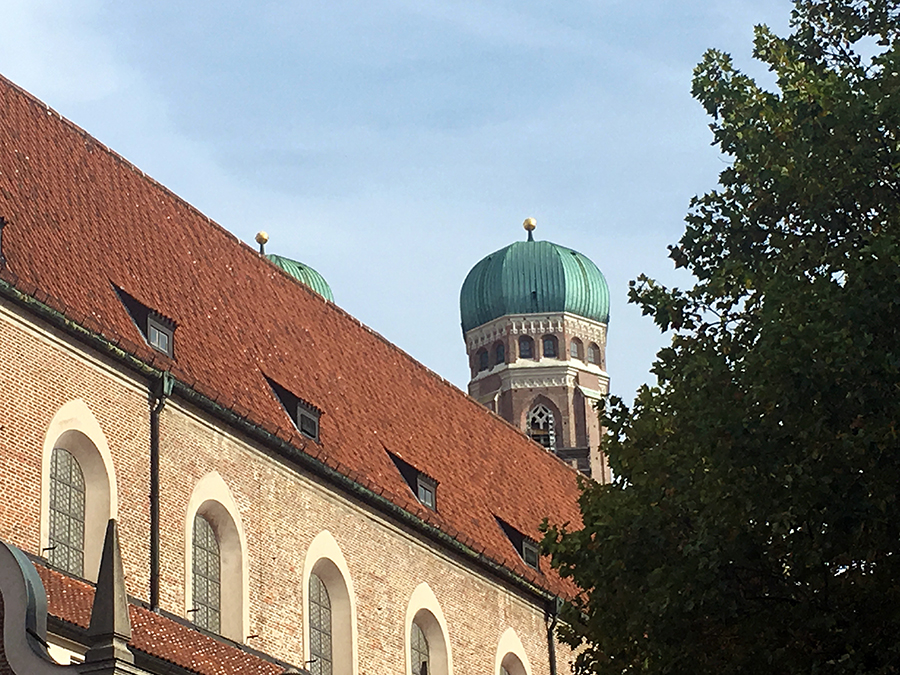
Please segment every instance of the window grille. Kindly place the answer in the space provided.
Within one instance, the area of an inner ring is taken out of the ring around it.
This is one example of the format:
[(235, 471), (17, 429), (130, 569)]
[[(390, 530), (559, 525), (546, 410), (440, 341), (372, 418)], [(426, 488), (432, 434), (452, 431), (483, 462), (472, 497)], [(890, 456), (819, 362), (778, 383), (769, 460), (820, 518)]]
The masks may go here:
[(333, 666), (332, 647), (332, 615), (329, 595), (326, 587), (318, 575), (311, 573), (309, 583), (310, 660), (309, 669), (313, 675), (332, 675)]
[(198, 514), (194, 519), (192, 547), (193, 564), (192, 577), (193, 606), (192, 610), (194, 623), (200, 627), (217, 633), (220, 632), (221, 574), (221, 564), (219, 544), (212, 526), (204, 516)]
[(49, 563), (59, 569), (78, 576), (84, 576), (85, 485), (84, 477), (81, 467), (73, 455), (63, 448), (53, 448), (51, 462), (49, 509)]
[(528, 433), (531, 438), (543, 446), (548, 449), (555, 449), (556, 445), (555, 432), (555, 422), (553, 414), (545, 405), (538, 405), (528, 414)]
[(428, 675), (429, 651), (429, 646), (424, 633), (418, 624), (413, 621), (411, 635), (411, 643), (412, 675)]

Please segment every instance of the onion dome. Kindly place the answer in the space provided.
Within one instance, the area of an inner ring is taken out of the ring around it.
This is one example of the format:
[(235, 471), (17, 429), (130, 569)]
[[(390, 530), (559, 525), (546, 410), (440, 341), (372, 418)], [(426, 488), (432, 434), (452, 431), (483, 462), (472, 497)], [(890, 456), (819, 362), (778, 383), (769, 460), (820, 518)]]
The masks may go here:
[(464, 280), (460, 296), (460, 306), (462, 329), (464, 333), (505, 315), (567, 312), (605, 324), (609, 317), (609, 292), (607, 282), (598, 267), (587, 257), (573, 250), (545, 241), (534, 241), (532, 233), (536, 223), (530, 217), (524, 224), (529, 240), (516, 242), (487, 256), (475, 265)]
[(274, 254), (266, 254), (266, 258), (298, 281), (304, 284), (320, 295), (330, 301), (334, 301), (332, 291), (329, 285), (321, 275), (312, 268), (304, 264), (294, 260)]

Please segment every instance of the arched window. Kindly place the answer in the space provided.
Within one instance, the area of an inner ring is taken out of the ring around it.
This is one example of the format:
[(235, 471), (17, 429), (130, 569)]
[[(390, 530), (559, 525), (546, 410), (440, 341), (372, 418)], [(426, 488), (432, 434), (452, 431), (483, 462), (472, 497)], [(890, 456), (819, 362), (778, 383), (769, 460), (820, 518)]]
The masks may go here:
[(487, 370), (489, 367), (489, 355), (486, 349), (482, 349), (477, 353), (478, 363), (478, 368), (479, 372)]
[(505, 346), (503, 343), (499, 343), (495, 346), (494, 353), (494, 364), (497, 365), (505, 363)]
[(49, 562), (60, 570), (96, 581), (108, 519), (116, 517), (117, 494), (113, 462), (103, 430), (85, 402), (79, 399), (68, 402), (61, 407), (50, 422), (44, 439), (41, 472), (41, 494), (42, 502), (40, 528), (41, 549), (47, 551)]
[(495, 663), (495, 672), (499, 675), (531, 675), (531, 669), (523, 646), (520, 639), (512, 628), (507, 628), (501, 636), (498, 646)]
[(406, 643), (407, 675), (450, 675), (453, 671), (452, 657), (448, 640), (447, 624), (437, 599), (428, 584), (422, 582), (413, 592), (407, 610), (405, 626)]
[(207, 474), (198, 481), (188, 502), (184, 520), (185, 604), (185, 616), (198, 625), (238, 642), (245, 638), (249, 621), (249, 604), (247, 547), (238, 508), (225, 482), (216, 471)]
[(588, 348), (588, 362), (595, 365), (601, 365), (601, 354), (600, 349), (595, 343), (591, 343)]
[(411, 642), (410, 646), (412, 665), (412, 675), (428, 675), (429, 653), (429, 646), (425, 635), (418, 623), (414, 622), (411, 629)]
[(57, 447), (52, 450), (50, 477), (49, 512), (49, 560), (52, 565), (66, 572), (79, 576), (84, 576), (85, 491), (85, 482), (83, 472), (76, 458), (66, 449)]
[(543, 405), (538, 405), (528, 414), (527, 425), (528, 433), (530, 437), (541, 445), (548, 449), (555, 449), (555, 422), (553, 414), (550, 409)]
[(194, 624), (216, 633), (220, 632), (221, 604), (221, 561), (219, 544), (211, 523), (203, 515), (197, 514), (194, 519), (192, 546), (192, 584), (193, 606), (191, 610)]
[(309, 581), (310, 665), (309, 670), (314, 675), (332, 675), (333, 670), (332, 641), (332, 619), (331, 604), (327, 588), (317, 574), (311, 574)]
[(572, 359), (576, 359), (583, 360), (583, 346), (581, 341), (577, 338), (572, 338), (570, 345), (570, 355)]
[(534, 358), (534, 343), (531, 337), (525, 336), (521, 336), (519, 339), (519, 358)]
[(354, 592), (349, 570), (339, 546), (331, 533), (326, 530), (319, 533), (310, 544), (306, 554), (303, 573), (306, 580), (307, 597), (305, 602), (306, 618), (304, 622), (303, 644), (308, 660), (313, 661), (308, 669), (317, 675), (352, 675), (357, 671), (356, 660), (357, 647)]
[(545, 335), (542, 339), (543, 356), (549, 358), (554, 358), (558, 357), (558, 342), (556, 337), (551, 335)]

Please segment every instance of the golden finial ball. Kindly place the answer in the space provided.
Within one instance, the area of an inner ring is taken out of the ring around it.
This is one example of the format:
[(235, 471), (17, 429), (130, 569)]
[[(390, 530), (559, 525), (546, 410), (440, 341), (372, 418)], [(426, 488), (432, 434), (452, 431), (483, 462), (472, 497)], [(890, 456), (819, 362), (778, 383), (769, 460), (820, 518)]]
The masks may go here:
[(536, 227), (536, 220), (533, 218), (526, 218), (523, 224), (524, 229), (529, 232), (533, 231)]
[(263, 245), (267, 243), (269, 239), (268, 233), (264, 231), (260, 231), (255, 235), (255, 240), (258, 244)]

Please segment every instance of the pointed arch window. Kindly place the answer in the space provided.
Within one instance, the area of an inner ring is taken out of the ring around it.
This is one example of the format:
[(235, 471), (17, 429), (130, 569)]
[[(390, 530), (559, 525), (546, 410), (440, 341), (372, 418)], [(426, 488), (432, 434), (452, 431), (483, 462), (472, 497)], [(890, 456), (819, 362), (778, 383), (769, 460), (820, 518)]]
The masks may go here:
[(193, 622), (200, 627), (218, 633), (220, 632), (221, 609), (221, 560), (219, 543), (212, 525), (203, 515), (196, 514), (193, 525), (192, 553), (193, 563), (192, 578)]
[(56, 568), (78, 576), (84, 576), (85, 496), (86, 495), (84, 474), (76, 458), (68, 451), (62, 448), (57, 447), (52, 450), (50, 480), (49, 511), (49, 562)]
[(429, 651), (429, 645), (424, 632), (417, 622), (413, 622), (411, 628), (411, 645), (410, 645), (412, 660), (412, 675), (428, 675)]
[(333, 669), (332, 626), (332, 616), (331, 603), (327, 588), (319, 576), (313, 573), (310, 577), (309, 582), (310, 652), (310, 672), (314, 675), (332, 675)]
[(528, 433), (531, 438), (547, 449), (555, 449), (556, 445), (555, 430), (555, 420), (552, 411), (544, 405), (537, 405), (529, 414), (527, 419)]

